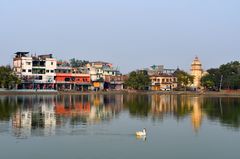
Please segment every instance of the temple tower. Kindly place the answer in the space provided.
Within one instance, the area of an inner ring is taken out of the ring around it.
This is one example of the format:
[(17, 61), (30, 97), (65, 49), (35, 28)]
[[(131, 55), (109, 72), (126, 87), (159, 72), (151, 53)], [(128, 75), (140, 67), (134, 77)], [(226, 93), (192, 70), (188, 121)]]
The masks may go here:
[(202, 87), (201, 86), (201, 77), (203, 76), (203, 72), (202, 65), (198, 57), (196, 56), (191, 65), (191, 75), (195, 76), (194, 77), (193, 87), (198, 88)]

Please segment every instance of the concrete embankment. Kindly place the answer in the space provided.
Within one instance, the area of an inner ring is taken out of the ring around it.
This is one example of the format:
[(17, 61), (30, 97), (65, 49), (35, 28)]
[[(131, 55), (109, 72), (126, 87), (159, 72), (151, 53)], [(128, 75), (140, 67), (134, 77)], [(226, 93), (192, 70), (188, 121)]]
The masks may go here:
[(4, 96), (13, 95), (39, 95), (37, 94), (42, 95), (51, 95), (58, 94), (58, 91), (54, 90), (0, 90), (0, 95)]
[(230, 97), (240, 97), (240, 91), (229, 91), (213, 92), (209, 91), (203, 92), (205, 91), (200, 92), (194, 91), (138, 91), (132, 90), (112, 91), (100, 91), (96, 92), (92, 91), (87, 92), (71, 91), (66, 91), (46, 90), (0, 90), (0, 96), (15, 95), (58, 95), (74, 95), (93, 94), (107, 94), (105, 95), (112, 94), (137, 94), (156, 95), (182, 95), (199, 96), (203, 96)]

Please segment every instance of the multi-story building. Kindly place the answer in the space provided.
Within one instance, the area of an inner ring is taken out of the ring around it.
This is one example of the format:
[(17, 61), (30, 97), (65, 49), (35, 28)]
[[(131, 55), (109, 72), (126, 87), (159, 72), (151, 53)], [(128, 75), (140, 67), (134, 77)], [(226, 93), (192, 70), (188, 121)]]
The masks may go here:
[(123, 75), (119, 75), (113, 76), (109, 75), (105, 75), (105, 87), (106, 89), (115, 90), (123, 90), (124, 88), (124, 82), (126, 81), (127, 77), (128, 76)]
[(150, 77), (151, 83), (150, 90), (171, 90), (177, 88), (177, 77), (176, 77), (171, 74), (167, 74), (161, 73), (163, 74), (151, 75)]
[(35, 56), (29, 56), (29, 52), (17, 52), (13, 60), (13, 68), (18, 77), (21, 79), (21, 83), (19, 86), (20, 88), (33, 89), (47, 89), (54, 88), (53, 82), (54, 84), (54, 79), (56, 66), (56, 60), (57, 59), (53, 58), (52, 54), (43, 55)]
[(17, 87), (20, 89), (46, 89), (69, 90), (76, 90), (80, 91), (91, 90), (116, 89), (123, 89), (123, 83), (122, 76), (118, 70), (110, 63), (98, 61), (89, 63), (83, 67), (71, 67), (68, 62), (58, 62), (51, 54), (35, 56), (31, 55), (30, 57), (29, 52), (17, 52), (13, 60), (13, 67), (16, 74), (21, 80), (21, 84)]
[(142, 70), (146, 71), (150, 78), (151, 82), (150, 86), (149, 87), (150, 90), (158, 90), (156, 91), (162, 90), (166, 90), (168, 91), (177, 88), (177, 77), (174, 75), (175, 69), (165, 69), (163, 65), (154, 65), (149, 68), (144, 69)]
[(92, 85), (92, 90), (100, 90), (107, 89), (106, 86), (105, 82), (105, 78), (111, 76), (116, 76), (120, 75), (120, 73), (116, 67), (115, 69), (111, 63), (110, 63), (99, 61), (95, 61), (97, 62), (92, 62), (88, 63), (86, 67), (88, 68), (91, 77)]
[(55, 80), (56, 84), (55, 85), (57, 90), (72, 90), (85, 91), (89, 90), (89, 89), (91, 85), (90, 74), (86, 72), (83, 72), (76, 68), (68, 67), (57, 67), (56, 72)]

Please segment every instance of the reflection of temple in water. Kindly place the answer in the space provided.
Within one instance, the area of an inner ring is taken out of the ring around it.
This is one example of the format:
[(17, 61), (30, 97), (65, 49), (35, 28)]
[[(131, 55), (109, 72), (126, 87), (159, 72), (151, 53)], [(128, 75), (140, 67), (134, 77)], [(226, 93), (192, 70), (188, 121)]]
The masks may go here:
[(178, 119), (182, 117), (184, 117), (190, 114), (191, 114), (191, 122), (194, 129), (197, 132), (200, 127), (202, 122), (202, 118), (201, 101), (199, 97), (184, 96), (168, 95), (152, 95), (151, 112), (155, 121), (158, 118), (163, 119), (165, 114), (166, 115), (172, 115)]
[(201, 105), (202, 103), (199, 97), (195, 97), (194, 99), (193, 97), (193, 109), (191, 117), (192, 119), (192, 125), (195, 131), (198, 131), (201, 125), (203, 116), (202, 113)]

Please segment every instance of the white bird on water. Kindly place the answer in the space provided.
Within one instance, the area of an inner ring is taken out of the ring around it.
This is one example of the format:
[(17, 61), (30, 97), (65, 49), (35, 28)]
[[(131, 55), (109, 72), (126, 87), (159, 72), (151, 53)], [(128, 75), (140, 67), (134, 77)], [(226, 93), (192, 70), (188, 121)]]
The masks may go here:
[(146, 128), (145, 128), (141, 131), (136, 132), (136, 136), (141, 137), (143, 137), (147, 135)]

